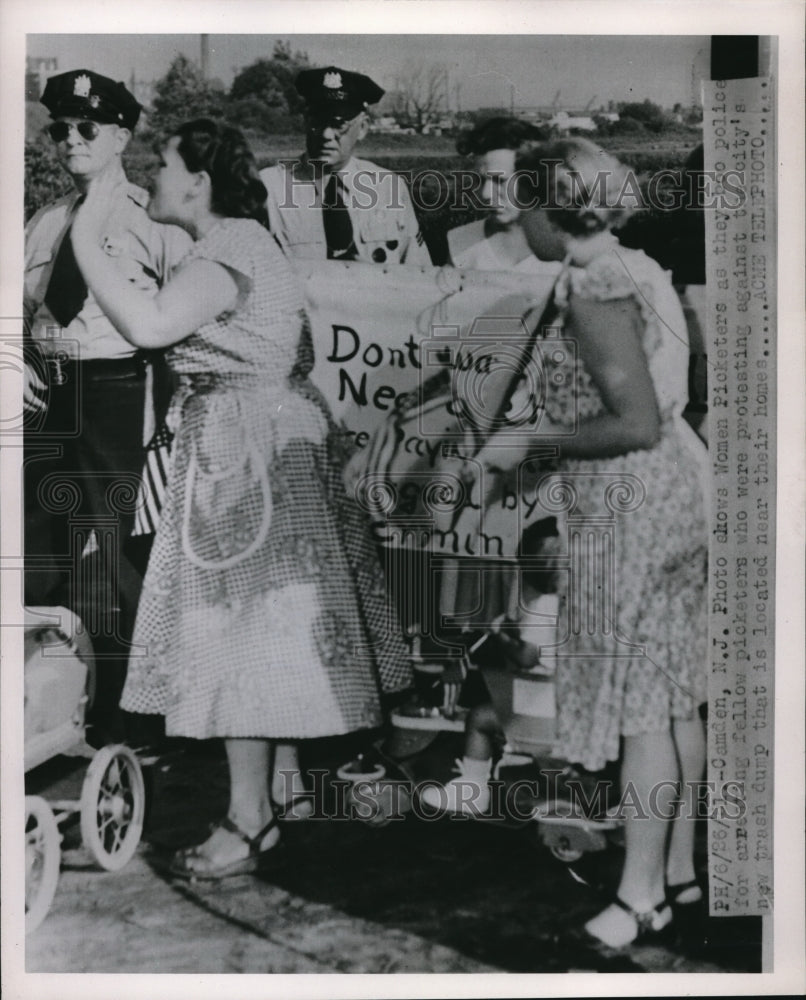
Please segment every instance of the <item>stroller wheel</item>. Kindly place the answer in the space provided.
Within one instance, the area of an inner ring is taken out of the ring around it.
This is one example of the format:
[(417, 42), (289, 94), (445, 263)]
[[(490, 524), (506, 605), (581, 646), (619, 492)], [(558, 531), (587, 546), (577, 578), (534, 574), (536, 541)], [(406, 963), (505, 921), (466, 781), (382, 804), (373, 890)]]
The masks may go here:
[(38, 796), (26, 796), (25, 847), (25, 911), (26, 933), (33, 931), (41, 924), (48, 912), (53, 900), (59, 879), (61, 855), (60, 835), (54, 814), (46, 801)]
[(121, 869), (133, 856), (141, 838), (145, 804), (145, 788), (139, 761), (128, 747), (118, 745), (103, 747), (94, 757), (87, 771), (83, 785), (80, 810), (82, 840), (99, 865), (106, 870), (113, 871)]
[(382, 793), (382, 786), (377, 782), (364, 783), (363, 787), (354, 785), (348, 792), (347, 801), (353, 815), (362, 822), (369, 826), (378, 828), (388, 825), (391, 819), (387, 804)]
[(378, 780), (354, 783), (348, 790), (346, 801), (352, 817), (371, 827), (379, 828), (388, 825), (393, 819), (400, 819), (411, 807), (411, 794), (409, 782), (394, 779), (382, 778)]
[(582, 849), (573, 847), (569, 845), (561, 843), (555, 843), (550, 845), (550, 850), (553, 856), (561, 862), (570, 864), (577, 861), (583, 856), (584, 852)]

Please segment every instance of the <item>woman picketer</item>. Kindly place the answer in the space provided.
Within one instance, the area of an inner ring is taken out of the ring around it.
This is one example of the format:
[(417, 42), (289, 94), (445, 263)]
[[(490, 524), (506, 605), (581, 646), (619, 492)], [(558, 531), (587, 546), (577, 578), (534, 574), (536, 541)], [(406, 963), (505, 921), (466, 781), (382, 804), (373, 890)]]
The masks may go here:
[(196, 242), (175, 275), (153, 300), (120, 277), (101, 246), (112, 180), (94, 182), (72, 228), (75, 255), (89, 287), (118, 330), (137, 347), (169, 348), (166, 359), (180, 381), (168, 415), (175, 437), (167, 496), (140, 600), (122, 706), (132, 712), (165, 714), (167, 734), (199, 738), (224, 737), (230, 772), (229, 812), (204, 843), (178, 853), (171, 864), (175, 873), (210, 879), (256, 869), (275, 848), (280, 836), (267, 785), (273, 742), (346, 733), (380, 723), (379, 689), (406, 686), (405, 652), (386, 599), (382, 572), (361, 514), (345, 493), (340, 475), (344, 459), (325, 403), (307, 377), (314, 363), (299, 290), (282, 252), (260, 222), (267, 196), (241, 132), (201, 119), (182, 126), (162, 145), (149, 212), (153, 218), (183, 226)]
[(620, 758), (622, 788), (636, 792), (644, 815), (626, 820), (626, 860), (613, 902), (586, 924), (586, 931), (610, 946), (622, 946), (647, 933), (663, 929), (672, 920), (672, 903), (684, 905), (702, 898), (694, 873), (694, 820), (690, 811), (675, 811), (676, 783), (700, 781), (705, 763), (704, 727), (698, 712), (707, 691), (706, 510), (706, 450), (681, 415), (687, 399), (688, 341), (683, 313), (668, 274), (642, 252), (623, 248), (611, 230), (625, 213), (619, 195), (629, 189), (625, 167), (587, 140), (569, 139), (548, 144), (518, 159), (521, 225), (532, 252), (542, 260), (564, 261), (567, 269), (554, 292), (559, 315), (553, 325), (575, 350), (553, 352), (547, 340), (541, 358), (546, 367), (545, 416), (517, 448), (490, 442), (480, 459), (505, 474), (522, 464), (536, 444), (558, 446), (559, 458), (555, 478), (544, 477), (543, 488), (564, 501), (570, 516), (593, 519), (582, 529), (586, 541), (572, 552), (571, 571), (558, 574), (568, 632), (557, 661), (558, 756), (595, 771)]

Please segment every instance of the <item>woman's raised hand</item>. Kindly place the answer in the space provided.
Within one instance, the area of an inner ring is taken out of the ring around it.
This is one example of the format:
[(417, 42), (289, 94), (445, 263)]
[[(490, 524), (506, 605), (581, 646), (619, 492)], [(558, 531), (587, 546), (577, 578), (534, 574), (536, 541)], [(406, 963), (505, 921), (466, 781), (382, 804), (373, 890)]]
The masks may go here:
[(90, 182), (87, 192), (78, 208), (72, 227), (72, 236), (74, 247), (79, 244), (99, 246), (104, 236), (112, 206), (119, 200), (120, 189), (126, 186), (126, 179), (122, 172), (104, 172)]

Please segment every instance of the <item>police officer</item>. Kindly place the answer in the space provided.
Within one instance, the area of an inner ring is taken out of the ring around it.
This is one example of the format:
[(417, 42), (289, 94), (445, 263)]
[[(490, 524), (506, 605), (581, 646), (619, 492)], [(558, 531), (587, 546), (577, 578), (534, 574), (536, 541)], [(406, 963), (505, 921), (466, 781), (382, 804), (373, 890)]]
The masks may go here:
[[(75, 190), (35, 213), (25, 229), (24, 313), (26, 345), (25, 528), (26, 604), (65, 604), (81, 616), (93, 639), (98, 660), (96, 722), (114, 738), (121, 737), (116, 701), (124, 679), (127, 645), (132, 630), (141, 580), (122, 545), (132, 526), (134, 504), (142, 468), (149, 364), (115, 329), (87, 289), (73, 255), (70, 231), (75, 210), (94, 179), (106, 174), (124, 174), (122, 157), (142, 108), (124, 85), (90, 70), (80, 69), (50, 77), (41, 99), (53, 119), (48, 128), (59, 161), (73, 181)], [(136, 287), (156, 291), (192, 244), (188, 235), (176, 227), (156, 224), (146, 215), (147, 191), (126, 183), (111, 208), (102, 248)]]
[(430, 256), (422, 238), (406, 184), (401, 176), (353, 155), (356, 145), (367, 134), (369, 123), (368, 106), (378, 102), (385, 92), (367, 76), (333, 67), (305, 70), (297, 76), (296, 87), (305, 101), (306, 151), (302, 158), (281, 162), (260, 172), (268, 193), (267, 205), (270, 228), (288, 254), (300, 258), (351, 260), (379, 263), (431, 264)]

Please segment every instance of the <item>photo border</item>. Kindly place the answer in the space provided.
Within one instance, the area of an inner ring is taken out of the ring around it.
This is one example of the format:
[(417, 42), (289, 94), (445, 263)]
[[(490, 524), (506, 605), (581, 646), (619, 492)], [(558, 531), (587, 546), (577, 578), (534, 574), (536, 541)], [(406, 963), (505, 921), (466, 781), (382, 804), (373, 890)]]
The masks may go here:
[[(31, 33), (210, 33), (303, 34), (314, 23), (318, 34), (449, 34), (461, 23), (461, 34), (738, 34), (780, 36), (778, 83), (779, 224), (778, 255), (778, 384), (775, 762), (775, 901), (772, 973), (695, 975), (509, 974), (482, 976), (472, 984), (464, 977), (433, 975), (357, 976), (290, 976), (110, 975), (54, 976), (24, 973), (24, 921), (15, 902), (21, 865), (13, 862), (23, 811), (22, 714), (22, 629), (14, 629), (13, 602), (18, 599), (18, 570), (4, 562), (0, 576), (0, 604), (3, 624), (2, 717), (2, 931), (3, 987), (7, 997), (217, 997), (229, 990), (233, 996), (520, 996), (675, 995), (679, 993), (754, 995), (804, 991), (803, 720), (804, 692), (803, 647), (804, 382), (803, 85), (803, 6), (801, 2), (678, 3), (673, 6), (652, 3), (575, 0), (487, 2), (392, 0), (283, 0), (279, 2), (203, 0), (142, 0), (138, 4), (5, 0), (0, 7), (0, 49), (4, 70), (0, 95), (4, 137), (2, 157), (0, 336), (19, 335), (22, 267), (22, 158), (25, 37)], [(0, 492), (0, 520), (4, 541), (21, 535), (18, 490)], [(21, 448), (0, 449), (0, 483), (19, 481)], [(2, 413), (13, 412), (22, 397), (18, 380), (4, 372)]]

